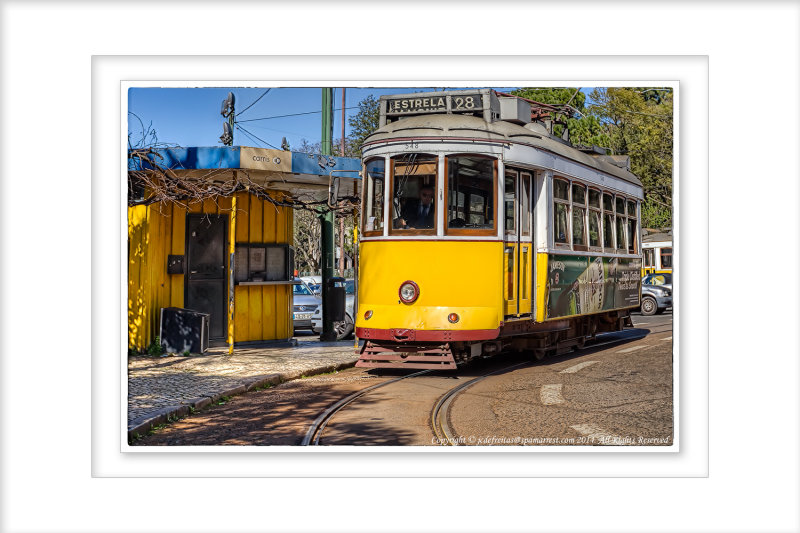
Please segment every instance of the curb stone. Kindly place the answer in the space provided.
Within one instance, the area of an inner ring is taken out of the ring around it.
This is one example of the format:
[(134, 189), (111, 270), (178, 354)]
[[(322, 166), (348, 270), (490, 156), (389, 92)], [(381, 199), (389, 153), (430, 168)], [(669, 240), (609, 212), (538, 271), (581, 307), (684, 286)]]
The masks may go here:
[(127, 436), (129, 445), (140, 437), (146, 436), (153, 427), (169, 423), (175, 419), (187, 416), (192, 410), (199, 411), (215, 403), (223, 397), (237, 396), (268, 384), (274, 386), (282, 383), (299, 379), (303, 377), (309, 377), (354, 367), (356, 362), (351, 362), (328, 365), (301, 372), (270, 374), (264, 377), (209, 396), (198, 398), (185, 405), (168, 407), (159, 411), (157, 415), (148, 417), (144, 420), (133, 420), (134, 426), (128, 429)]

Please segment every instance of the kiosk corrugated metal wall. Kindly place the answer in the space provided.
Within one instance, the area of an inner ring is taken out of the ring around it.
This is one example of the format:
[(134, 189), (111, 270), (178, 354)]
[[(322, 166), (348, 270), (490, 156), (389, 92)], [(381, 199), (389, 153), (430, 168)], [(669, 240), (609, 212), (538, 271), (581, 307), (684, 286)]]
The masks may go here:
[[(145, 350), (159, 333), (159, 312), (162, 307), (184, 307), (184, 274), (167, 274), (167, 255), (184, 255), (186, 251), (186, 214), (191, 213), (231, 216), (231, 197), (189, 204), (189, 210), (173, 205), (155, 204), (128, 208), (128, 323), (129, 349)], [(234, 312), (234, 342), (285, 339), (293, 335), (291, 314), (292, 298), (292, 285), (239, 286), (235, 287)], [(248, 193), (237, 193), (236, 242), (292, 244), (293, 213), (290, 208), (275, 206)]]

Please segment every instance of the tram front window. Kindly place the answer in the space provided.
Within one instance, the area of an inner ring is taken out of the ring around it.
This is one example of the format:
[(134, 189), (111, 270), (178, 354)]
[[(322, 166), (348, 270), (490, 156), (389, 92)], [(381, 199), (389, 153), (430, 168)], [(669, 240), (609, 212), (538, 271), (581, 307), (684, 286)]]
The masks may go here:
[(391, 208), (392, 226), (392, 232), (401, 234), (406, 231), (426, 234), (435, 232), (437, 204), (436, 199), (436, 183), (438, 160), (435, 156), (431, 156), (419, 154), (406, 154), (392, 158), (393, 177), (391, 194), (392, 202)]
[(447, 161), (447, 178), (446, 185), (448, 201), (446, 215), (446, 229), (469, 232), (477, 231), (491, 233), (495, 228), (495, 163), (493, 159), (487, 157), (465, 156), (448, 156)]
[(366, 175), (364, 197), (364, 227), (363, 231), (367, 234), (374, 232), (378, 234), (382, 233), (383, 229), (385, 173), (384, 170), (385, 163), (383, 158), (377, 158), (366, 161), (364, 169)]

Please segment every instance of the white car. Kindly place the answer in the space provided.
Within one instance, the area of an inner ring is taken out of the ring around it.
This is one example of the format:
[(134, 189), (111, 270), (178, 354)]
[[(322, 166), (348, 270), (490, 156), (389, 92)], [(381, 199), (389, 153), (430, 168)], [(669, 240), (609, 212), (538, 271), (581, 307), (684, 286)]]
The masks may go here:
[[(355, 292), (355, 280), (349, 279), (345, 281), (345, 292), (346, 296), (345, 309), (345, 320), (343, 321), (334, 323), (334, 329), (336, 332), (337, 340), (342, 340), (348, 338), (352, 333), (354, 329), (354, 314)], [(319, 334), (322, 332), (322, 306), (320, 305), (313, 314), (311, 319), (313, 332)]]
[(316, 295), (321, 293), (322, 276), (305, 276), (300, 278), (304, 282), (309, 286)]

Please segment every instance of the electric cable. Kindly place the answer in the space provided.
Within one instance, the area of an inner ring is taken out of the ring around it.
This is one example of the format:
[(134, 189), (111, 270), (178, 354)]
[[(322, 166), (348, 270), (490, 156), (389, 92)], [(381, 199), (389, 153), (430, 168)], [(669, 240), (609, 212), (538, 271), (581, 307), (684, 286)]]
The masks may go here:
[(270, 92), (271, 88), (269, 88), (252, 103), (243, 110), (238, 113), (239, 116), (249, 109), (251, 107), (256, 103), (268, 93)]

